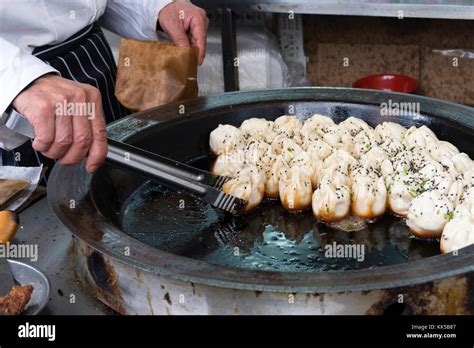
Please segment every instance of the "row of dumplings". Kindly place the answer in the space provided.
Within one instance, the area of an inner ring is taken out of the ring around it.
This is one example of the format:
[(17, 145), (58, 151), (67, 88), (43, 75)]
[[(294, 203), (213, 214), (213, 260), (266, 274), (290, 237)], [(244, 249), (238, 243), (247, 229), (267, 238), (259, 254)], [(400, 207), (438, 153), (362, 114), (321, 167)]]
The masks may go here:
[(371, 220), (383, 215), (387, 210), (397, 215), (405, 217), (412, 233), (421, 238), (441, 238), (441, 252), (449, 252), (474, 242), (474, 164), (467, 154), (461, 152), (451, 143), (439, 140), (427, 126), (406, 128), (394, 122), (385, 122), (373, 128), (361, 119), (350, 117), (336, 125), (330, 117), (315, 114), (303, 123), (295, 116), (282, 116), (273, 121), (257, 118), (248, 119), (238, 127), (230, 125), (220, 125), (210, 133), (210, 149), (217, 156), (212, 169), (213, 173), (231, 178), (222, 189), (227, 193), (248, 200), (247, 211), (255, 209), (265, 197), (280, 200), (284, 208), (291, 211), (298, 211), (311, 207), (316, 219), (326, 222), (338, 222), (352, 215)]

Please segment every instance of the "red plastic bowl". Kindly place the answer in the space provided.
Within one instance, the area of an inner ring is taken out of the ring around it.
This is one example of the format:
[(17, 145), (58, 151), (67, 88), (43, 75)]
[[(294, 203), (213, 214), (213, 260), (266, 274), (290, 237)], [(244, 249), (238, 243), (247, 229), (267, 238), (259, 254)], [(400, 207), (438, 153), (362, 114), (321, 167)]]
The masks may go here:
[(408, 76), (396, 74), (380, 74), (378, 75), (372, 75), (361, 78), (354, 82), (353, 85), (354, 88), (362, 88), (380, 90), (385, 90), (397, 92), (408, 93), (413, 93), (418, 87), (418, 81), (414, 78)]

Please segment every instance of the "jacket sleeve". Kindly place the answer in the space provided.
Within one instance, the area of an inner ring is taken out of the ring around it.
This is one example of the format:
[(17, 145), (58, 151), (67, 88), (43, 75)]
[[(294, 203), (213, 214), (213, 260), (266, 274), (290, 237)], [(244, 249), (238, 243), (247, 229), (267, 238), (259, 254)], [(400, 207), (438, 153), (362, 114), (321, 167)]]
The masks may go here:
[(23, 50), (6, 40), (0, 37), (0, 113), (2, 116), (0, 119), (0, 147), (5, 149), (15, 147), (22, 143), (26, 138), (22, 136), (17, 136), (3, 128), (1, 120), (4, 113), (19, 93), (32, 82), (36, 79), (48, 73), (57, 73), (57, 70), (53, 68), (34, 56), (30, 53)]
[(108, 0), (104, 14), (101, 18), (101, 25), (105, 28), (123, 37), (140, 40), (157, 40), (158, 38), (156, 30), (159, 13), (165, 6), (172, 2), (171, 0)]

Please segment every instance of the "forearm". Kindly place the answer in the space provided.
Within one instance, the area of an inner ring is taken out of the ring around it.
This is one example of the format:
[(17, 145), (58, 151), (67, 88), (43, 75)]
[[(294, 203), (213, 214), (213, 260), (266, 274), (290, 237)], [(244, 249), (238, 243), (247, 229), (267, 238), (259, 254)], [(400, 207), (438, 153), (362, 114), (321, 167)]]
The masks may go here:
[[(12, 103), (16, 96), (32, 82), (41, 76), (50, 73), (56, 73), (57, 71), (29, 53), (25, 52), (5, 39), (0, 38), (0, 115), (2, 115)], [(18, 146), (26, 140), (26, 138), (15, 134), (3, 127), (0, 121), (0, 147), (6, 149), (10, 149)]]
[(167, 5), (173, 1), (169, 0), (108, 0), (106, 9), (104, 14), (101, 18), (100, 22), (103, 27), (123, 37), (141, 40), (157, 40), (156, 28), (160, 11)]
[(58, 71), (29, 53), (23, 51), (16, 46), (0, 37), (0, 113), (4, 112), (20, 92), (28, 85), (39, 77), (49, 73), (56, 73)]

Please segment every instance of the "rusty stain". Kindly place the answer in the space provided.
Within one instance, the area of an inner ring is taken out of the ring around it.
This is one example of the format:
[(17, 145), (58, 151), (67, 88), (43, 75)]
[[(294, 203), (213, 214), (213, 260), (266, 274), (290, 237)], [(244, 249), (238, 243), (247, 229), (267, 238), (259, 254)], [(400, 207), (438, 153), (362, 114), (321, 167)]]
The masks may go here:
[(107, 283), (111, 288), (113, 290), (113, 294), (120, 296), (120, 290), (118, 286), (118, 279), (115, 270), (105, 258), (104, 259), (104, 263), (105, 269), (107, 276)]
[(127, 313), (124, 307), (124, 302), (122, 298), (117, 296), (112, 293), (106, 291), (96, 286), (95, 282), (89, 277), (85, 278), (80, 278), (83, 280), (81, 283), (92, 295), (108, 306), (115, 311), (121, 314), (125, 315)]
[(163, 299), (167, 301), (169, 305), (172, 305), (172, 302), (170, 296), (168, 292), (166, 292), (163, 298)]
[(435, 294), (441, 301), (438, 302), (433, 314), (473, 314), (473, 300), (471, 296), (472, 290), (469, 288), (473, 285), (468, 274), (464, 276), (459, 276), (449, 280), (443, 280), (435, 282), (436, 287)]
[(324, 294), (320, 294), (319, 298), (321, 309), (321, 314), (325, 314), (325, 310), (326, 306), (324, 302)]
[(136, 272), (135, 280), (136, 278), (137, 282), (141, 284), (142, 283), (143, 283), (142, 279), (141, 278), (140, 271), (137, 267), (137, 269), (135, 269), (135, 274)]
[(240, 312), (237, 306), (235, 306), (233, 310), (233, 315), (240, 315)]
[(474, 305), (472, 297), (472, 283), (473, 273), (464, 275), (448, 278), (433, 282), (412, 286), (390, 289), (384, 291), (380, 300), (365, 313), (369, 315), (383, 315), (389, 306), (398, 303), (399, 295), (403, 295), (403, 302), (406, 306), (403, 308), (402, 315), (406, 312), (415, 314), (432, 315), (464, 315), (474, 313)]
[(467, 304), (466, 302), (467, 309), (468, 308), (469, 308), (472, 315), (474, 312), (474, 275), (472, 271), (466, 278), (468, 283), (468, 293), (466, 297)]
[(125, 309), (123, 308), (124, 302), (123, 298), (122, 298), (120, 289), (118, 285), (118, 279), (114, 269), (104, 257), (105, 270), (107, 275), (107, 283), (112, 291), (109, 293), (104, 289), (97, 288), (102, 295), (110, 299), (112, 299), (111, 303), (114, 303), (112, 307), (117, 309), (117, 311), (121, 313), (125, 313)]
[(262, 291), (260, 291), (256, 290), (255, 293), (256, 297), (258, 298), (262, 293)]
[[(93, 287), (91, 283), (84, 278), (82, 272), (80, 275), (77, 271), (76, 266), (79, 262), (78, 256), (74, 247), (74, 245), (79, 242), (75, 239), (71, 245), (70, 250), (72, 257), (73, 269), (74, 269), (72, 277), (74, 282), (85, 292), (91, 293), (94, 295), (97, 291)], [(100, 300), (104, 307), (102, 310), (109, 315), (115, 315), (117, 311), (109, 306), (107, 302)], [(94, 297), (98, 298), (97, 296)]]
[(153, 310), (151, 294), (149, 287), (147, 287), (147, 298), (148, 306), (150, 310), (150, 312), (153, 316), (154, 314), (154, 310)]
[(192, 287), (192, 292), (194, 296), (196, 293), (195, 284), (192, 282), (190, 283)]
[[(103, 258), (104, 265), (104, 269), (107, 275), (107, 280), (108, 289), (103, 289), (97, 286), (90, 273), (88, 271), (86, 277), (82, 277), (84, 286), (98, 299), (120, 314), (127, 314), (124, 306), (124, 302), (119, 288), (115, 271), (105, 258)], [(79, 246), (79, 251), (86, 257), (80, 260), (82, 269), (87, 269), (87, 266), (82, 264), (95, 250), (91, 248), (86, 244), (79, 240), (75, 240), (74, 243)]]

